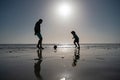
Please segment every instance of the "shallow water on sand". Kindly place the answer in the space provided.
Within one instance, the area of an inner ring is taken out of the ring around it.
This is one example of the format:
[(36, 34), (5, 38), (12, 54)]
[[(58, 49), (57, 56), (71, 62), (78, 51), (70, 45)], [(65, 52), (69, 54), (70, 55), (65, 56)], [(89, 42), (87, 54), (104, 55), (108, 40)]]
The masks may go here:
[(44, 45), (45, 49), (43, 50), (39, 50), (35, 48), (35, 45), (0, 45), (0, 80), (120, 80), (120, 45), (81, 45), (81, 47), (82, 48), (78, 49), (73, 48), (73, 45), (59, 45), (57, 49), (55, 50), (53, 49), (53, 45)]

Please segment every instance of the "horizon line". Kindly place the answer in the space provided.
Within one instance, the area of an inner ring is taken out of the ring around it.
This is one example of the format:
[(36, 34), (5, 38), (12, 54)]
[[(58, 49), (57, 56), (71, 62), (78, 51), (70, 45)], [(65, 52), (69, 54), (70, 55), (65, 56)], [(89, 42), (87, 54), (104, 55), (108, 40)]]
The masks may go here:
[[(54, 44), (59, 45), (73, 45), (73, 43), (59, 43), (61, 44), (55, 43), (43, 43), (43, 45), (56, 45)], [(13, 45), (11, 44), (17, 44), (15, 45), (20, 44), (24, 44), (22, 45), (26, 44), (30, 45), (34, 45), (36, 43), (0, 43), (0, 45), (8, 45), (6, 44), (11, 45), (9, 44)], [(120, 44), (120, 43), (80, 43), (80, 45), (93, 44)]]

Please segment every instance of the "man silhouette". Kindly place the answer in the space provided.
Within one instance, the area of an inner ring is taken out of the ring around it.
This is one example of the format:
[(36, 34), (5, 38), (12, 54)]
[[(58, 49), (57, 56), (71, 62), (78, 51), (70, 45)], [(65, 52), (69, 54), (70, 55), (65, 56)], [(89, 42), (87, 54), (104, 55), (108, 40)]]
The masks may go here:
[(43, 21), (44, 20), (40, 19), (36, 22), (34, 29), (35, 33), (35, 35), (37, 35), (39, 39), (37, 46), (37, 48), (41, 49), (45, 49), (42, 47), (42, 41), (43, 39), (41, 33), (41, 28), (40, 23), (41, 25)]

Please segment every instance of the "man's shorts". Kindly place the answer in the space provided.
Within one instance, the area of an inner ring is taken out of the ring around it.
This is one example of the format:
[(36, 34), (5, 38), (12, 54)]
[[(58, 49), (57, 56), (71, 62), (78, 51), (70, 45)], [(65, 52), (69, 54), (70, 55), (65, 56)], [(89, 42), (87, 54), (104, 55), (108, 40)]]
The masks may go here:
[(41, 38), (42, 40), (42, 36), (41, 33), (36, 33), (36, 34), (40, 40)]

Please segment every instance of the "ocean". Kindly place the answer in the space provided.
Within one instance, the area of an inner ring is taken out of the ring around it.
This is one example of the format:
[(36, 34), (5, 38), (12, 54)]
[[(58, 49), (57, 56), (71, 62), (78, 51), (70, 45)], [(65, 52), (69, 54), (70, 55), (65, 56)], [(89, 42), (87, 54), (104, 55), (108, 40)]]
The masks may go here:
[[(120, 44), (106, 44), (100, 43), (102, 44), (81, 44), (80, 47), (83, 48), (120, 48)], [(0, 49), (11, 48), (34, 48), (32, 49), (36, 48), (36, 44), (0, 44)], [(52, 46), (57, 45), (58, 48), (72, 48), (75, 46), (72, 44), (43, 44), (43, 47), (47, 48), (54, 47)]]
[(0, 44), (0, 80), (120, 80), (120, 44), (82, 44), (80, 45), (80, 49), (76, 48), (75, 48), (73, 44), (57, 44), (57, 48), (58, 47), (56, 50), (53, 48), (54, 44), (43, 44), (44, 49), (42, 50), (36, 48), (36, 44)]

